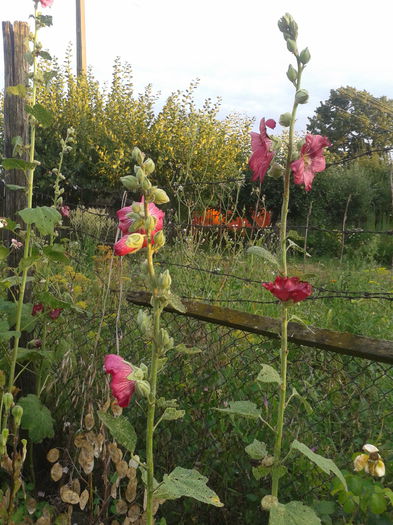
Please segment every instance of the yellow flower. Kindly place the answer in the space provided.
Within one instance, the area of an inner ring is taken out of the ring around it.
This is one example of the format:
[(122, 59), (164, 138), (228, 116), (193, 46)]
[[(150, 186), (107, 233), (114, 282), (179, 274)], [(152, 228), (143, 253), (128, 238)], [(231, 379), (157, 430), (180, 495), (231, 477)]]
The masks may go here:
[(374, 477), (383, 477), (385, 474), (385, 467), (384, 463), (379, 454), (379, 450), (374, 446), (370, 444), (366, 444), (363, 446), (363, 450), (367, 454), (361, 454), (356, 457), (354, 461), (354, 471), (361, 471), (363, 470)]
[(75, 303), (76, 306), (80, 308), (85, 309), (89, 306), (88, 305), (86, 301), (79, 301)]

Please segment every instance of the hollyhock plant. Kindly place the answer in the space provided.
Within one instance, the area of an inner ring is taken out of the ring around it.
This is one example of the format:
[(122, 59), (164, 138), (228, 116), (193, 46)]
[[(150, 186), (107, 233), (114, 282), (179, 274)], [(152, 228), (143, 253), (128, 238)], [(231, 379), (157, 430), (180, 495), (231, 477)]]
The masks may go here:
[[(134, 221), (130, 216), (133, 213), (132, 206), (128, 206), (121, 209), (117, 211), (117, 215), (119, 220), (119, 229), (125, 234), (130, 233), (130, 228)], [(148, 210), (149, 214), (156, 219), (156, 224), (152, 232), (152, 237), (159, 231), (163, 229), (163, 220), (165, 216), (165, 212), (160, 209), (153, 203), (148, 203)], [(141, 228), (136, 231), (144, 235), (146, 234), (145, 229)], [(139, 205), (143, 208), (144, 201), (142, 198), (142, 201), (133, 203)], [(145, 242), (143, 247), (146, 247), (147, 242)]]
[(320, 135), (315, 135), (307, 134), (303, 145), (300, 151), (300, 157), (291, 163), (291, 169), (293, 173), (295, 184), (304, 185), (306, 191), (310, 191), (312, 187), (312, 183), (316, 173), (323, 171), (326, 166), (324, 155), (324, 148), (332, 145), (327, 138)]
[(128, 379), (128, 376), (132, 373), (133, 369), (131, 365), (118, 355), (114, 354), (107, 354), (104, 359), (104, 370), (107, 374), (111, 374), (112, 377), (110, 385), (113, 396), (115, 397), (120, 407), (127, 407), (135, 391), (135, 381)]
[(62, 217), (67, 218), (70, 216), (70, 210), (69, 206), (65, 205), (64, 205), (59, 208), (59, 211), (62, 216)]
[(252, 181), (258, 180), (262, 182), (273, 158), (276, 154), (271, 149), (272, 141), (268, 136), (266, 130), (266, 126), (274, 130), (276, 123), (273, 119), (269, 119), (265, 122), (265, 118), (262, 118), (260, 124), (260, 133), (251, 132), (251, 141), (252, 155), (249, 161), (249, 165), (253, 173)]
[(296, 303), (304, 300), (312, 294), (312, 286), (307, 282), (301, 281), (296, 277), (292, 277), (290, 278), (277, 276), (274, 282), (261, 284), (282, 302), (286, 302), (290, 301)]

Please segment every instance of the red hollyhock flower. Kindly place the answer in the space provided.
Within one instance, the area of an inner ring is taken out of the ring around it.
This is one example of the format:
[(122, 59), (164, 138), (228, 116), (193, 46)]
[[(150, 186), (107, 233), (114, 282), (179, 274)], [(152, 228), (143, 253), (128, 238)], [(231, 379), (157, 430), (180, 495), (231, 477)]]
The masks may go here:
[(313, 181), (315, 174), (324, 170), (326, 166), (323, 149), (331, 145), (330, 141), (327, 138), (320, 135), (315, 135), (307, 134), (303, 145), (300, 152), (300, 158), (291, 163), (291, 168), (294, 175), (294, 180), (295, 184), (302, 185), (304, 184), (306, 192), (307, 191), (311, 190)]
[(59, 211), (62, 216), (62, 217), (67, 218), (70, 216), (70, 210), (69, 206), (65, 205), (59, 208)]
[(125, 235), (118, 241), (114, 245), (114, 251), (115, 255), (119, 256), (123, 256), (137, 251), (145, 246), (145, 237), (139, 233), (134, 233), (129, 235)]
[(277, 276), (274, 282), (268, 283), (262, 283), (262, 285), (281, 301), (285, 302), (290, 301), (294, 303), (302, 301), (312, 294), (312, 286), (307, 282), (301, 281), (296, 277), (292, 277), (290, 278)]
[(110, 385), (113, 396), (117, 399), (118, 405), (123, 408), (128, 406), (135, 390), (135, 381), (129, 380), (128, 377), (133, 371), (132, 366), (119, 356), (115, 354), (110, 354), (105, 356), (104, 361), (104, 371), (112, 376)]
[(55, 308), (50, 311), (48, 315), (53, 320), (57, 319), (60, 315), (62, 310), (62, 308)]
[(260, 133), (251, 132), (251, 141), (252, 155), (249, 161), (249, 165), (253, 173), (252, 181), (258, 180), (262, 182), (273, 158), (275, 154), (271, 149), (272, 142), (269, 138), (266, 132), (266, 126), (274, 130), (276, 123), (273, 119), (269, 119), (265, 122), (265, 118), (262, 118), (260, 124)]
[(44, 305), (41, 303), (37, 303), (39, 304), (34, 304), (32, 310), (31, 315), (34, 316), (35, 316), (43, 312), (44, 308)]
[(45, 8), (46, 7), (51, 7), (54, 1), (55, 0), (40, 0), (41, 5)]

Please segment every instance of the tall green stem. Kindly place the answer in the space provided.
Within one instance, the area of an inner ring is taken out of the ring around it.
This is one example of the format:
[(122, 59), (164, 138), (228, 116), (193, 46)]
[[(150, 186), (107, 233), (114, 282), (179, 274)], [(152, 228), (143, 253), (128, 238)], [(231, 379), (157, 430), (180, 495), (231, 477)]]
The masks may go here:
[[(280, 373), (281, 381), (279, 395), (279, 402), (276, 425), (276, 434), (274, 448), (274, 466), (272, 474), (272, 495), (278, 498), (279, 489), (281, 452), (282, 446), (285, 410), (287, 393), (287, 376), (288, 354), (287, 328), (288, 326), (288, 305), (282, 302), (281, 309), (281, 337), (280, 360)], [(281, 216), (280, 239), (281, 261), (281, 272), (283, 277), (287, 277), (288, 273), (287, 262), (287, 220), (290, 191), (290, 185), (291, 165), (293, 153), (294, 133), (294, 128), (298, 104), (295, 99), (292, 110), (292, 115), (289, 130), (287, 160), (283, 183), (283, 196)], [(297, 57), (298, 69), (298, 74), (295, 88), (296, 92), (300, 87), (301, 77), (303, 66)]]
[[(14, 383), (17, 355), (20, 338), (22, 313), (28, 273), (28, 267), (23, 270), (17, 306), (15, 329), (19, 335), (15, 336), (13, 349), (11, 359), (9, 378), (9, 390), (11, 390)], [(32, 106), (36, 104), (37, 84), (36, 80), (37, 70), (37, 55), (36, 55), (38, 31), (37, 14), (37, 5), (36, 3), (34, 16), (35, 20), (35, 27), (33, 45), (33, 55), (34, 59), (33, 66), (33, 79), (32, 102)], [(27, 173), (27, 207), (32, 209), (34, 173), (35, 168), (30, 168)], [(34, 120), (32, 120), (31, 125), (29, 156), (29, 162), (33, 164), (35, 156), (35, 149), (36, 127)], [(31, 235), (31, 225), (29, 224), (26, 231), (23, 260), (27, 259), (29, 255)]]
[[(159, 306), (157, 298), (158, 294), (158, 289), (155, 284), (155, 273), (153, 261), (153, 254), (151, 236), (151, 230), (147, 230), (147, 261), (149, 277), (152, 284), (153, 302), (153, 335), (151, 361), (149, 380), (150, 384), (150, 393), (148, 399), (147, 428), (146, 431), (146, 451), (147, 473), (147, 505), (146, 509), (147, 519), (147, 525), (153, 525), (154, 521), (153, 510), (154, 470), (154, 453), (153, 449), (154, 433), (154, 426), (156, 402), (158, 367), (160, 352), (160, 347), (159, 343), (160, 337), (160, 316), (163, 308)], [(146, 219), (149, 215), (148, 204), (145, 199), (144, 208), (144, 213)]]

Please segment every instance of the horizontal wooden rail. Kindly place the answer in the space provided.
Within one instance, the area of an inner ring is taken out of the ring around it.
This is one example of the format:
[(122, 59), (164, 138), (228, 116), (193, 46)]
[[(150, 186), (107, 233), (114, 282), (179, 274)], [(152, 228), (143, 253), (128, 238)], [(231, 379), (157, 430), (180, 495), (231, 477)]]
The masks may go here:
[[(307, 328), (298, 323), (290, 322), (288, 326), (288, 338), (290, 342), (300, 345), (323, 349), (341, 354), (345, 354), (380, 362), (393, 363), (393, 341), (360, 336), (345, 332), (338, 332), (311, 326)], [(171, 307), (167, 307), (165, 310), (215, 324), (221, 325), (272, 338), (278, 338), (280, 333), (280, 320), (269, 317), (251, 314), (236, 310), (188, 300), (182, 300), (187, 309), (186, 314), (181, 314)], [(144, 306), (150, 306), (150, 295), (145, 292), (131, 292), (127, 294), (127, 301)]]

